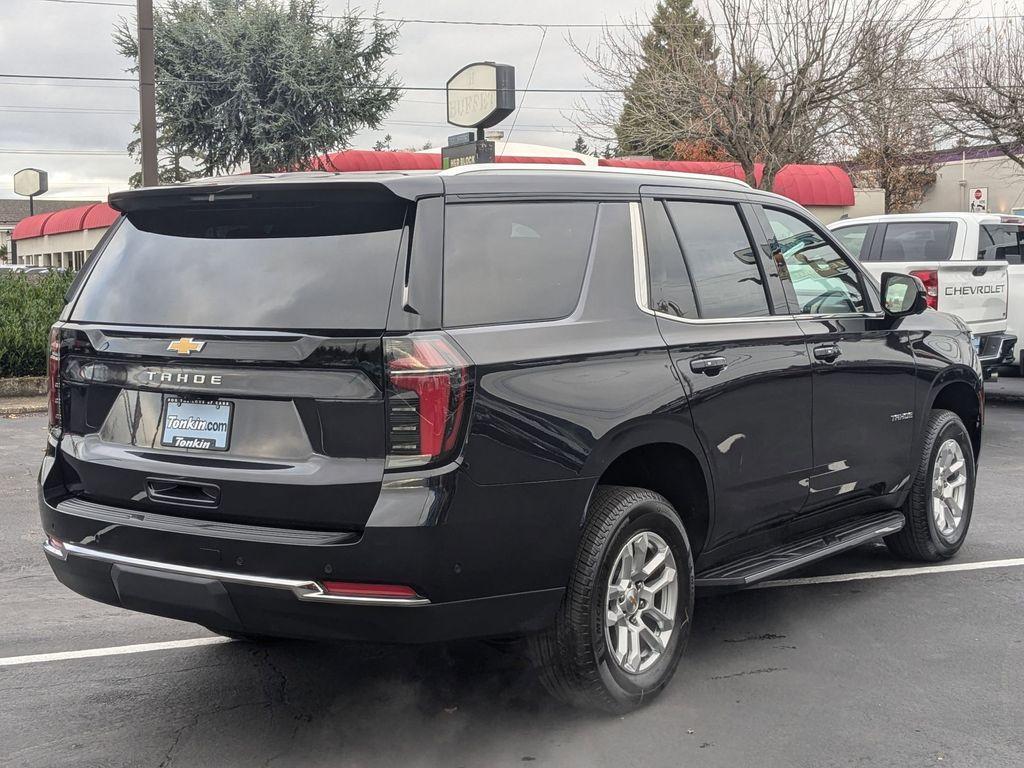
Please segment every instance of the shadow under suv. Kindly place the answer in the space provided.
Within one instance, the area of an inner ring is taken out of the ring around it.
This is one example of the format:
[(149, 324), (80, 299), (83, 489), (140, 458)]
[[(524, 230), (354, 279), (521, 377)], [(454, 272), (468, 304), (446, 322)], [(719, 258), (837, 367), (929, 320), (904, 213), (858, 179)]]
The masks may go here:
[(120, 216), (72, 287), (50, 344), (51, 427), (38, 490), (47, 557), (59, 581), (85, 596), (125, 608), (191, 621), (228, 636), (276, 636), (414, 642), (525, 634), (546, 687), (566, 700), (623, 712), (658, 693), (672, 676), (689, 634), (695, 589), (739, 588), (880, 536), (898, 556), (924, 560), (948, 558), (960, 548), (970, 521), (984, 410), (980, 371), (969, 333), (958, 319), (924, 308), (924, 290), (914, 277), (884, 274), (880, 288), (807, 212), (786, 199), (725, 179), (652, 172), (480, 166), (438, 173), (303, 174), (233, 177), (111, 195)]

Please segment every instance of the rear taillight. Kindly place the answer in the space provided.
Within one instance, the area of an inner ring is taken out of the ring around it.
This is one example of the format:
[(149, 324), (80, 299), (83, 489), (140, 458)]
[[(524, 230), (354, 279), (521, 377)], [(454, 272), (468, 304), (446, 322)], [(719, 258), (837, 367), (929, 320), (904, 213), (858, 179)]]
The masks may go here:
[(330, 595), (365, 598), (415, 599), (421, 596), (412, 588), (405, 585), (394, 585), (331, 581), (323, 581), (322, 584), (325, 592)]
[(387, 398), (388, 432), (387, 468), (399, 468), (441, 463), (452, 455), (457, 447), (467, 405), (471, 361), (443, 334), (419, 335), (385, 339), (385, 358), (387, 370)]
[(60, 331), (57, 326), (53, 326), (50, 331), (49, 338), (49, 349), (47, 366), (48, 388), (48, 421), (50, 429), (59, 429), (61, 425), (60, 402), (60, 383), (59, 379), (60, 369)]
[(909, 274), (920, 279), (926, 291), (926, 299), (928, 308), (938, 309), (938, 272), (935, 270), (916, 270), (909, 273)]

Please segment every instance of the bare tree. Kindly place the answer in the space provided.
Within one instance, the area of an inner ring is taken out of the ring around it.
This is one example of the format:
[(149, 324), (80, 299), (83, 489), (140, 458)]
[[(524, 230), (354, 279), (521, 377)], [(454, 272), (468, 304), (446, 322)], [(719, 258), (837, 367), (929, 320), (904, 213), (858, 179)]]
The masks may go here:
[[(573, 46), (591, 71), (591, 84), (608, 92), (596, 102), (578, 104), (577, 128), (590, 138), (605, 138), (619, 128), (624, 94), (628, 94), (630, 106), (630, 145), (649, 150), (677, 142), (715, 146), (741, 165), (748, 182), (770, 189), (779, 170), (787, 164), (814, 161), (841, 143), (851, 100), (866, 92), (870, 84), (862, 65), (869, 52), (883, 72), (889, 69), (902, 48), (897, 43), (908, 38), (918, 43), (937, 33), (941, 8), (948, 17), (948, 4), (938, 0), (726, 0), (707, 0), (707, 16), (713, 25), (716, 54), (712, 63), (706, 63), (707, 45), (644, 46), (644, 27), (605, 27), (595, 47)], [(757, 178), (756, 166), (763, 162), (763, 173)]]
[(885, 213), (898, 213), (915, 209), (936, 179), (936, 166), (932, 155), (939, 133), (939, 128), (928, 90), (928, 79), (935, 51), (934, 40), (921, 36), (905, 36), (892, 41), (893, 48), (882, 58), (877, 55), (877, 47), (871, 46), (864, 54), (858, 67), (857, 79), (864, 83), (863, 89), (852, 98), (845, 99), (846, 109), (842, 122), (846, 145), (852, 150), (853, 161), (845, 164), (859, 186), (878, 187), (885, 191)]
[(1024, 168), (1024, 20), (1018, 17), (1009, 17), (981, 31), (972, 26), (961, 27), (955, 32), (954, 44), (938, 72), (934, 90), (938, 115), (951, 134), (963, 143), (982, 142), (992, 144), (1018, 165)]

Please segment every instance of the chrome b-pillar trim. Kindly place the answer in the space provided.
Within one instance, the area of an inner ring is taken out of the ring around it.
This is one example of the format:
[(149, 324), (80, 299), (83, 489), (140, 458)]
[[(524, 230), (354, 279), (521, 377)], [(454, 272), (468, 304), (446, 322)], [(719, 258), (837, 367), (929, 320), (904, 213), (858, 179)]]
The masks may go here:
[(138, 558), (108, 552), (65, 542), (56, 543), (49, 539), (43, 544), (44, 551), (50, 556), (60, 560), (66, 560), (72, 556), (113, 564), (127, 565), (172, 574), (213, 579), (220, 582), (291, 591), (297, 599), (304, 601), (369, 606), (413, 607), (431, 604), (428, 598), (422, 597), (381, 597), (329, 594), (319, 582), (311, 580), (296, 580), (246, 574), (195, 567)]

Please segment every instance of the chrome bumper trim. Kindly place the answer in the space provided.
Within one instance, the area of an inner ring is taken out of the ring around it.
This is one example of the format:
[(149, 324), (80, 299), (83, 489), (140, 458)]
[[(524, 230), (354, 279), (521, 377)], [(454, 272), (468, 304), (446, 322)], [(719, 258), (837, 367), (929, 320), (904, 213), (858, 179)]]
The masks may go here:
[(304, 601), (367, 606), (414, 607), (431, 604), (428, 598), (422, 597), (396, 597), (392, 598), (337, 595), (327, 593), (322, 585), (315, 581), (304, 581), (252, 575), (194, 567), (137, 558), (103, 551), (61, 541), (59, 546), (48, 539), (42, 546), (48, 556), (64, 561), (71, 555), (107, 563), (125, 565), (179, 575), (213, 579), (221, 582), (275, 589), (290, 590), (297, 599)]

